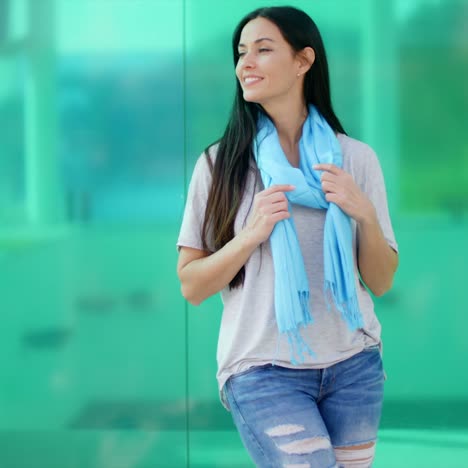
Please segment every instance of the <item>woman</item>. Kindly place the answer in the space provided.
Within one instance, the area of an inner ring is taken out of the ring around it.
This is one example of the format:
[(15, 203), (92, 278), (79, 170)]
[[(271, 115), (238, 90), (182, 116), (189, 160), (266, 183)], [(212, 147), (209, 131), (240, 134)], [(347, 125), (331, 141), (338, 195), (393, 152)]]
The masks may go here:
[(377, 157), (370, 147), (347, 136), (332, 108), (326, 55), (318, 28), (304, 12), (290, 7), (261, 8), (244, 17), (233, 34), (233, 49), (238, 91), (224, 136), (198, 159), (193, 175), (178, 243), (179, 250), (178, 272), (184, 297), (195, 305), (221, 290), (224, 306), (218, 345), (218, 381), (222, 403), (230, 411), (245, 446), (257, 466), (368, 467), (373, 461), (383, 398), (384, 374), (381, 356), (380, 324), (374, 313), (372, 300), (364, 285), (378, 297), (390, 289), (398, 261), (396, 245), (388, 213), (384, 182)]

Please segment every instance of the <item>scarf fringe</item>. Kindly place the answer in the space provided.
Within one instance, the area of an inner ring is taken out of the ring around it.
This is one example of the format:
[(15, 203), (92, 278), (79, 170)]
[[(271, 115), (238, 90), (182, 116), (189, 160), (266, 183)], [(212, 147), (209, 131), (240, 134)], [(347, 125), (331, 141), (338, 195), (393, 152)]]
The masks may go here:
[(357, 296), (355, 293), (350, 297), (344, 300), (340, 300), (337, 293), (335, 285), (327, 280), (324, 287), (324, 295), (328, 311), (331, 311), (331, 303), (333, 303), (352, 332), (353, 331), (364, 326), (362, 316), (360, 311)]
[(288, 311), (291, 313), (277, 315), (277, 323), (279, 332), (284, 333), (292, 329), (307, 325), (313, 322), (313, 319), (310, 313), (309, 306), (309, 291), (305, 290), (298, 290), (297, 295), (293, 295), (293, 301), (281, 300), (281, 298), (277, 299), (275, 304), (279, 304), (278, 308), (283, 311)]
[(286, 332), (287, 337), (290, 351), (291, 361), (292, 364), (296, 365), (304, 363), (305, 358), (305, 354), (309, 354), (312, 358), (316, 358), (316, 355), (312, 349), (308, 345), (300, 334), (299, 329), (294, 329)]
[(309, 295), (310, 295), (309, 291), (298, 291), (299, 299), (301, 307), (302, 315), (303, 319), (301, 322), (305, 324), (312, 323), (313, 321), (309, 308)]

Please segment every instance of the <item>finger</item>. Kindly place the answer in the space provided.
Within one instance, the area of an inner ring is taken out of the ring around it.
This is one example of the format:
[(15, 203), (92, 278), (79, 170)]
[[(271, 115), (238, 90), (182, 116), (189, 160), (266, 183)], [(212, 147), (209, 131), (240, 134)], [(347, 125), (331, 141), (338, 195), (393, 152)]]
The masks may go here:
[(279, 192), (268, 195), (257, 194), (256, 206), (263, 209), (267, 212), (271, 212), (272, 206), (281, 203), (287, 203), (286, 195), (282, 192)]
[(272, 203), (268, 203), (263, 205), (258, 208), (258, 212), (263, 216), (270, 216), (274, 213), (276, 213), (282, 211), (288, 211), (288, 202), (286, 201), (277, 201), (279, 202)]
[(317, 164), (313, 165), (313, 169), (316, 170), (326, 171), (331, 173), (332, 174), (337, 175), (342, 174), (343, 170), (337, 166), (333, 164), (332, 164), (320, 163), (322, 164)]
[(290, 214), (291, 213), (282, 211), (274, 214), (271, 217), (272, 222), (276, 223), (285, 219), (288, 219), (290, 216)]
[(321, 186), (323, 191), (326, 193), (331, 192), (337, 192), (338, 188), (339, 188), (338, 184), (335, 183), (331, 181), (323, 180), (322, 181)]
[(274, 203), (286, 201), (287, 199), (286, 195), (282, 192), (277, 192), (266, 196), (265, 199), (267, 202)]
[(342, 210), (343, 208), (342, 204), (343, 200), (342, 197), (335, 193), (331, 192), (325, 194), (325, 199), (329, 202), (333, 203), (340, 207)]
[(288, 201), (284, 195), (285, 194), (278, 194), (282, 197), (272, 202), (271, 197), (263, 198), (258, 201), (256, 209), (261, 216), (269, 216), (273, 213), (280, 211), (288, 211)]
[(320, 178), (321, 182), (328, 181), (332, 182), (336, 182), (337, 177), (338, 176), (329, 172), (323, 171)]
[(283, 192), (287, 191), (287, 192), (295, 190), (295, 186), (294, 185), (286, 184), (280, 184), (276, 185), (273, 185), (270, 187), (264, 190), (263, 193), (267, 195), (278, 192)]
[(271, 213), (277, 213), (282, 211), (284, 212), (288, 211), (288, 203), (286, 202), (278, 202), (271, 205), (271, 209), (272, 209)]

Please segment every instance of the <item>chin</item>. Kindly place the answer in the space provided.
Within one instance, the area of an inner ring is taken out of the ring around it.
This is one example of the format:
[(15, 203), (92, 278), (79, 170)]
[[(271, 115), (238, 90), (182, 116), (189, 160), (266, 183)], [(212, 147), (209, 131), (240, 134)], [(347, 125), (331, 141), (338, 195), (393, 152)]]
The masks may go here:
[(260, 104), (264, 99), (257, 93), (245, 93), (244, 92), (243, 97), (246, 102), (250, 102)]

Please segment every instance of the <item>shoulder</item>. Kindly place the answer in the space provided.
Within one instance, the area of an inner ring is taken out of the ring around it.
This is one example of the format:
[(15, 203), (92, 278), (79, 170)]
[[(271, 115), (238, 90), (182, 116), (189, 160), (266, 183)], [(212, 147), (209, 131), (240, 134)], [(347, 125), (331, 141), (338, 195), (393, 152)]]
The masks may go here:
[(219, 143), (214, 143), (201, 153), (195, 162), (192, 173), (192, 180), (196, 179), (200, 179), (209, 180), (212, 176), (212, 172), (218, 151)]
[(373, 148), (369, 145), (361, 141), (340, 133), (336, 136), (341, 146), (343, 157), (343, 168), (353, 173), (360, 173), (367, 170), (375, 165), (379, 165), (377, 156)]
[(369, 145), (361, 141), (340, 133), (337, 136), (339, 142), (342, 150), (343, 160), (343, 169), (352, 174), (355, 181), (362, 186), (366, 183), (367, 179), (374, 177), (375, 174), (379, 174), (381, 170), (380, 164), (377, 156), (373, 148)]
[(210, 165), (214, 165), (215, 161), (217, 157), (220, 144), (219, 140), (209, 146), (206, 151), (203, 152), (201, 156), (207, 158), (207, 154), (208, 152), (208, 156)]
[(361, 160), (368, 160), (376, 157), (375, 152), (372, 147), (365, 143), (361, 141), (341, 133), (337, 133), (337, 138), (340, 144), (344, 158), (349, 160), (354, 163), (358, 162)]
[(206, 148), (199, 156), (196, 162), (196, 166), (199, 165), (205, 165), (205, 164), (209, 167), (213, 165), (216, 159), (218, 153), (219, 147), (219, 142), (215, 142)]

